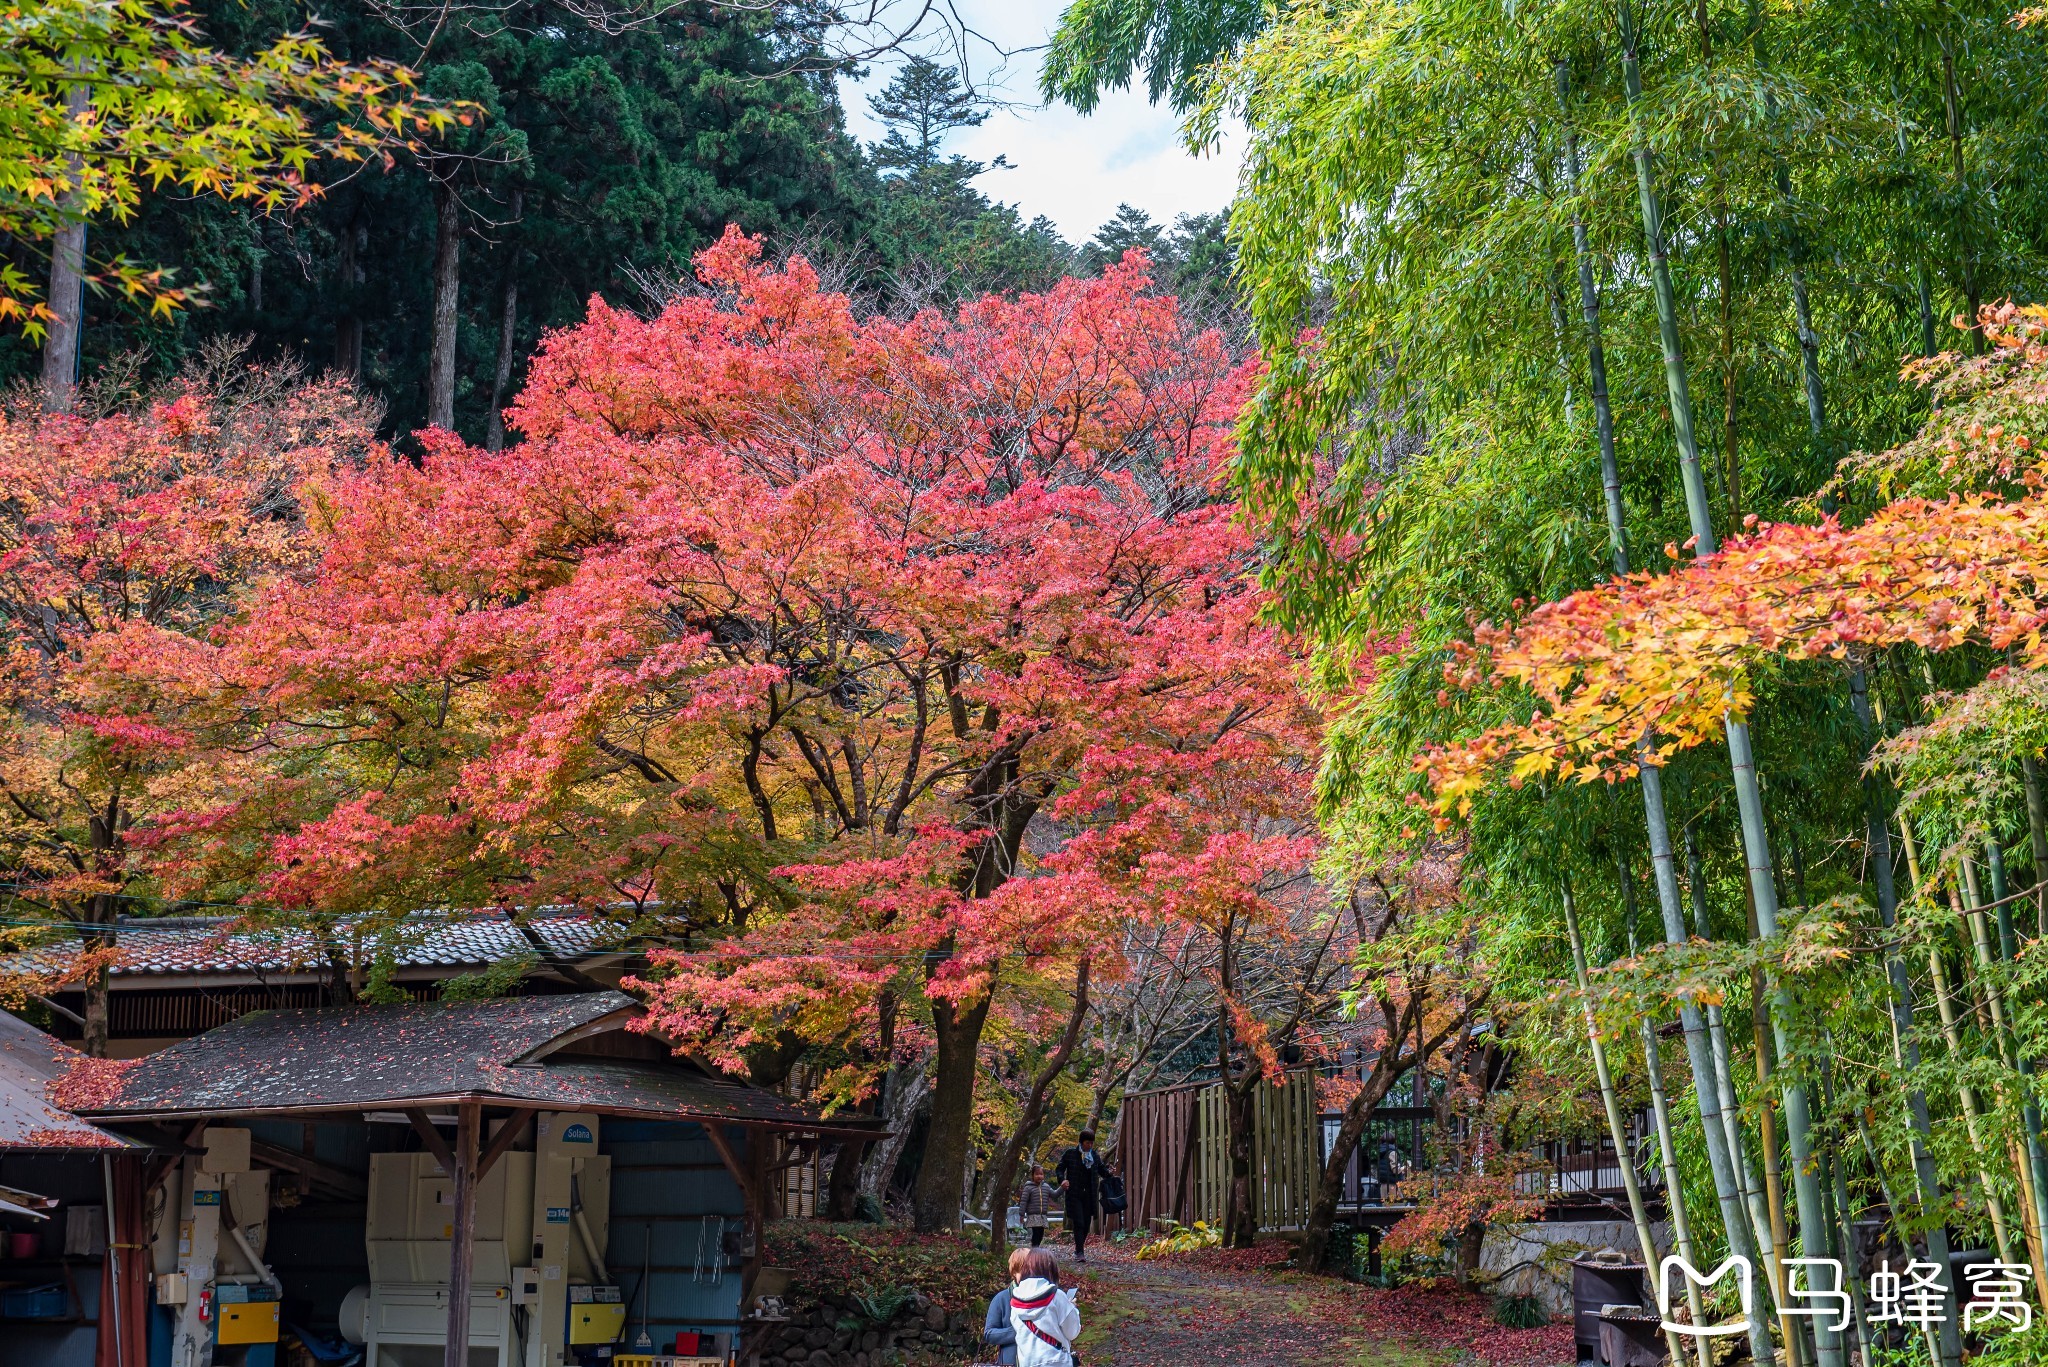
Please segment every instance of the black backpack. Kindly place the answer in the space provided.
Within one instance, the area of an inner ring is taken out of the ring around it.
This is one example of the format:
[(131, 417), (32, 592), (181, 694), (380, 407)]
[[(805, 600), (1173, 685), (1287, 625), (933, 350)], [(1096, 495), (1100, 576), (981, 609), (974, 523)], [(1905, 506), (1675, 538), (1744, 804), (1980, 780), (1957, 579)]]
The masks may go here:
[(1127, 1203), (1125, 1184), (1122, 1178), (1114, 1174), (1109, 1174), (1102, 1179), (1100, 1192), (1102, 1208), (1108, 1213), (1120, 1213), (1126, 1209)]

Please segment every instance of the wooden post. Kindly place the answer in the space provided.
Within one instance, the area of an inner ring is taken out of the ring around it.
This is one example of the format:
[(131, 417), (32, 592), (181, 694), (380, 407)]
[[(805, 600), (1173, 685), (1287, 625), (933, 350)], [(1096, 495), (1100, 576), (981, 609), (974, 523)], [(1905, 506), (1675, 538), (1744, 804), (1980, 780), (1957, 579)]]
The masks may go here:
[(456, 1142), (453, 1150), (451, 1266), (448, 1289), (447, 1334), (443, 1367), (468, 1367), (471, 1269), (481, 1106), (475, 1102), (459, 1105)]

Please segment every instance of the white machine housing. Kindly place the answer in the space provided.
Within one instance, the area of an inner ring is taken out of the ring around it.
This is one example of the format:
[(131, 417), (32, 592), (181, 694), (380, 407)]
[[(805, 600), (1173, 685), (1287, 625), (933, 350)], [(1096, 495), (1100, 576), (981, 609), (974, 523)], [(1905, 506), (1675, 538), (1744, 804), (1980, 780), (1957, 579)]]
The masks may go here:
[[(477, 1185), (471, 1264), (470, 1361), (474, 1367), (564, 1367), (570, 1285), (607, 1281), (602, 1255), (609, 1232), (610, 1159), (596, 1151), (600, 1123), (595, 1115), (541, 1113), (535, 1118), (534, 1149), (505, 1151)], [(370, 1173), (366, 1238), (371, 1285), (350, 1297), (342, 1316), (344, 1335), (366, 1345), (364, 1367), (439, 1367), (444, 1350), (452, 1240), (452, 1182), (431, 1153), (373, 1154)]]

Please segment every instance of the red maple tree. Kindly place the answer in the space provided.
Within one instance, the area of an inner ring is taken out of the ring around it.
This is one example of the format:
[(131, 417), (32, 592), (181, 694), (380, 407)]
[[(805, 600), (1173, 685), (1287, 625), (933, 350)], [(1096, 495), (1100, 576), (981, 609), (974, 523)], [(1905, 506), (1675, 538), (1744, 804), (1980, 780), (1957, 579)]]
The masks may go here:
[(1091, 952), (1107, 975), (1127, 916), (1206, 916), (1268, 896), (1311, 852), (1302, 830), (1318, 726), (1287, 642), (1264, 622), (1253, 547), (1220, 483), (1252, 367), (1150, 290), (1142, 257), (1038, 295), (976, 299), (950, 314), (860, 318), (798, 258), (777, 267), (735, 231), (699, 258), (702, 289), (649, 320), (594, 301), (586, 323), (550, 337), (511, 416), (522, 443), (493, 455), (432, 433), (424, 456), (321, 475), (305, 493), (318, 553), (305, 573), (282, 576), (222, 644), (219, 670), (267, 763), (223, 802), (188, 809), (160, 830), (176, 876), (250, 879), (261, 898), (314, 910), (500, 905), (514, 916), (564, 903), (656, 931), (651, 1023), (678, 1043), (777, 1080), (814, 1045), (835, 1047), (851, 1095), (896, 1051), (929, 1037), (936, 1054), (932, 1119), (915, 1207), (921, 1227), (956, 1224), (982, 1030), (1005, 971)]
[(274, 574), (296, 554), (300, 522), (294, 490), (309, 472), (360, 460), (373, 445), (374, 412), (340, 382), (308, 382), (291, 367), (250, 367), (222, 354), (201, 374), (186, 377), (125, 411), (101, 415), (50, 414), (23, 401), (0, 408), (0, 864), (11, 884), (11, 907), (74, 928), (85, 946), (63, 978), (83, 990), (82, 1039), (88, 1053), (103, 1052), (108, 1030), (106, 972), (116, 953), (113, 926), (130, 883), (144, 873), (133, 842), (139, 824), (188, 806), (203, 788), (193, 764), (210, 731), (215, 687), (207, 634), (235, 611), (247, 586)]

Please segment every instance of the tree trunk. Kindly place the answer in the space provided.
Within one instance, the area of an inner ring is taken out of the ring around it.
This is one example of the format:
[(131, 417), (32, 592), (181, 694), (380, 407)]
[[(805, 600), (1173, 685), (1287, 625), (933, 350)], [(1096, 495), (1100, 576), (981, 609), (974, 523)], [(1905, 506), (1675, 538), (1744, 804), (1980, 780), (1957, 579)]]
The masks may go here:
[(1218, 1071), (1225, 1102), (1226, 1137), (1229, 1171), (1221, 1236), (1225, 1247), (1249, 1248), (1256, 1242), (1257, 1220), (1252, 1182), (1254, 1135), (1250, 1095), (1260, 1076), (1256, 1059), (1245, 1059), (1246, 1078), (1241, 1082), (1236, 1078), (1230, 1005), (1234, 997), (1236, 960), (1232, 925), (1227, 922), (1219, 933), (1217, 1027)]
[(1007, 1245), (1006, 1206), (1021, 1157), (1031, 1134), (1042, 1116), (1046, 1095), (1067, 1064), (1077, 1042), (1089, 1008), (1090, 961), (1085, 955), (1077, 966), (1073, 1006), (1061, 1039), (1034, 1079), (1014, 1131), (992, 1167), (986, 1189), (987, 1208), (991, 1219), (991, 1246), (999, 1250)]
[(1345, 1175), (1365, 1131), (1369, 1128), (1378, 1108), (1409, 1065), (1401, 1060), (1401, 1041), (1407, 1032), (1409, 1015), (1420, 1017), (1423, 998), (1411, 988), (1409, 1003), (1386, 1021), (1389, 1044), (1343, 1113), (1337, 1133), (1324, 1160), (1300, 1246), (1299, 1266), (1310, 1272), (1320, 1271), (1326, 1259), (1337, 1207), (1342, 1199)]
[(872, 1144), (863, 1159), (860, 1191), (880, 1203), (886, 1200), (890, 1182), (917, 1113), (929, 1098), (930, 1088), (921, 1063), (892, 1065), (885, 1078), (879, 1113), (887, 1135)]
[(435, 175), (436, 247), (433, 266), (433, 314), (426, 417), (428, 425), (452, 431), (457, 354), (461, 240), (461, 204), (449, 177)]
[[(1250, 1088), (1227, 1080), (1224, 1086), (1230, 1181), (1228, 1186), (1223, 1229), (1223, 1245), (1232, 1248), (1251, 1248), (1256, 1242), (1258, 1220), (1253, 1183), (1254, 1122)], [(1248, 1069), (1257, 1066), (1248, 1061)]]
[(856, 1218), (863, 1155), (869, 1143), (848, 1139), (842, 1141), (837, 1150), (828, 1181), (823, 1210), (824, 1219), (846, 1223)]
[(1570, 116), (1569, 65), (1559, 60), (1555, 68), (1558, 101), (1564, 117), (1564, 134), (1567, 165), (1567, 193), (1573, 198), (1572, 227), (1581, 306), (1587, 332), (1588, 361), (1601, 465), (1603, 493), (1610, 540), (1611, 565), (1616, 578), (1627, 574), (1629, 562), (1626, 539), (1626, 516), (1615, 448), (1612, 407), (1607, 379), (1601, 321), (1601, 308), (1586, 225), (1577, 203), (1581, 168), (1576, 128)]
[(925, 1150), (913, 1194), (914, 1228), (923, 1233), (959, 1230), (961, 1217), (960, 1176), (970, 1146), (979, 1044), (986, 1023), (993, 985), (974, 1004), (963, 1007), (939, 998), (931, 1002), (936, 1051), (931, 1110)]
[[(1756, 1261), (1754, 1243), (1749, 1236), (1716, 1082), (1715, 1062), (1699, 1003), (1682, 997), (1679, 1005), (1709, 1164), (1731, 1251)], [(1640, 770), (1647, 830), (1666, 943), (1687, 942), (1660, 770), (1652, 764)], [(1602, 358), (1594, 374), (1594, 396), (1601, 432), (1601, 451), (1612, 557), (1617, 577), (1627, 571), (1625, 520), (1612, 434), (1612, 422)], [(1599, 305), (1583, 218), (1575, 209), (1574, 228), (1583, 308), (1588, 322), (1590, 355), (1600, 359)], [(1568, 69), (1559, 62), (1557, 76), (1559, 103), (1565, 109), (1571, 192), (1577, 196), (1579, 170), (1575, 135), (1570, 131)], [(1754, 1320), (1749, 1342), (1754, 1360), (1763, 1367), (1775, 1362), (1767, 1329), (1759, 1316)], [(1655, 222), (1655, 203), (1646, 147), (1637, 154), (1639, 186), (1646, 217)], [(1699, 483), (1696, 448), (1693, 453), (1691, 479)], [(1690, 411), (1686, 406), (1685, 442), (1691, 440)], [(1631, 41), (1625, 71), (1635, 71)], [(1665, 295), (1669, 294), (1668, 267), (1664, 267)], [(1675, 326), (1668, 352), (1675, 354)], [(1683, 390), (1682, 365), (1676, 379)]]
[(2022, 755), (2022, 767), (2028, 819), (2030, 848), (2035, 894), (2038, 934), (2048, 938), (2048, 802), (2044, 802), (2039, 762), (2034, 755)]
[[(1803, 236), (1796, 224), (1789, 171), (1782, 158), (1774, 156), (1774, 176), (1779, 202), (1792, 226), (1788, 230), (1786, 256), (1792, 283), (1797, 340), (1801, 349), (1803, 385), (1810, 431), (1817, 440), (1825, 430), (1824, 392), (1818, 361), (1818, 338), (1813, 328), (1805, 265), (1807, 253)], [(1758, 0), (1749, 0), (1748, 11), (1752, 27), (1753, 51), (1759, 67), (1767, 70), (1769, 65), (1764, 37), (1765, 21)], [(1775, 123), (1778, 111), (1774, 95), (1766, 84), (1764, 95), (1766, 117)], [(1732, 524), (1739, 530), (1739, 516)]]
[[(1680, 457), (1681, 471), (1696, 555), (1712, 555), (1714, 544), (1706, 490), (1701, 470), (1687, 372), (1682, 352), (1675, 298), (1648, 140), (1632, 127), (1632, 156), (1636, 169), (1641, 213), (1649, 257), (1672, 425)], [(1632, 115), (1642, 98), (1635, 20), (1628, 0), (1622, 0), (1619, 11), (1623, 46), (1622, 65), (1627, 103)]]
[[(47, 304), (53, 315), (48, 327), (43, 351), (42, 376), (45, 408), (53, 412), (70, 412), (75, 404), (81, 363), (86, 227), (83, 220), (64, 224), (53, 234)], [(81, 85), (66, 91), (66, 118), (75, 122), (85, 117), (89, 103), (89, 89)], [(67, 165), (74, 178), (83, 172), (80, 163), (73, 157)], [(78, 197), (74, 192), (70, 197), (75, 205)]]
[[(80, 1048), (88, 1057), (106, 1058), (110, 1036), (110, 972), (102, 961), (94, 966), (82, 985), (83, 999)], [(110, 955), (116, 947), (113, 925), (115, 915), (113, 898), (97, 895), (86, 903), (78, 928), (83, 949), (89, 955)]]
[(1945, 129), (1949, 144), (1954, 191), (1959, 205), (1959, 276), (1967, 308), (1966, 319), (1971, 353), (1982, 354), (1986, 341), (1979, 317), (1982, 301), (1982, 288), (1977, 276), (1975, 233), (1966, 196), (1967, 174), (1964, 153), (1960, 90), (1955, 68), (1955, 44), (1951, 20), (1944, 0), (1937, 0), (1938, 41), (1941, 55)]
[[(1460, 1231), (1456, 1261), (1454, 1267), (1454, 1281), (1459, 1287), (1470, 1290), (1481, 1259), (1487, 1225), (1482, 1221), (1471, 1221)], [(1675, 1340), (1675, 1334), (1667, 1337)]]
[(333, 369), (352, 380), (360, 378), (362, 362), (363, 326), (360, 314), (359, 291), (364, 274), (360, 259), (360, 252), (366, 244), (367, 232), (352, 216), (340, 233), (340, 253), (336, 271), (339, 298), (333, 333)]
[[(486, 439), (486, 449), (495, 452), (503, 448), (505, 433), (503, 409), (509, 388), (516, 344), (517, 298), (518, 292), (517, 263), (518, 249), (516, 240), (508, 240), (501, 306), (501, 323)], [(523, 189), (515, 189), (511, 196), (511, 211), (515, 226), (523, 212)]]

